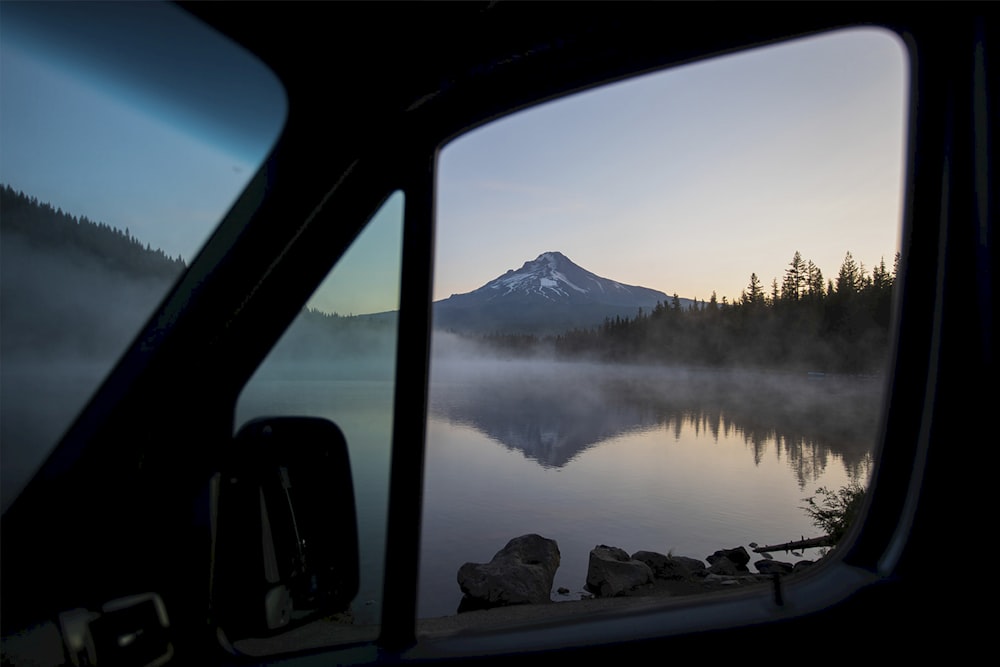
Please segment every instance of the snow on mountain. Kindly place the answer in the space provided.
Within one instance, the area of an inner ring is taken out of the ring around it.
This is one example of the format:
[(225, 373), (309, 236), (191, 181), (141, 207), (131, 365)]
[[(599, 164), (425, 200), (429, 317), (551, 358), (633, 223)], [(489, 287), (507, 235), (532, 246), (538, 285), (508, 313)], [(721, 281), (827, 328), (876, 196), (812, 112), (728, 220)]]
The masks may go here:
[(599, 276), (578, 266), (560, 252), (550, 251), (524, 263), (519, 270), (511, 270), (471, 292), (455, 295), (434, 304), (435, 327), (463, 331), (514, 333), (558, 333), (576, 327), (587, 328), (601, 324), (606, 317), (634, 316), (640, 307), (648, 311), (659, 302), (668, 303), (668, 295), (657, 290), (625, 284)]

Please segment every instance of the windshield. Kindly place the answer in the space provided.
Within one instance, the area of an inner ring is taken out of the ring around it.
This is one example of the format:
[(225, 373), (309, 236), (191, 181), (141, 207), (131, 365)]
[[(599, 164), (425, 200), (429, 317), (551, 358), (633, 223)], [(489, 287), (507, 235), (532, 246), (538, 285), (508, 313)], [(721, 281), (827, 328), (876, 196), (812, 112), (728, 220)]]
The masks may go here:
[(0, 7), (0, 192), (0, 279), (0, 429), (3, 511), (9, 506), (262, 163), (284, 123), (287, 103), (280, 82), (261, 62), (174, 6), (157, 3), (3, 3)]

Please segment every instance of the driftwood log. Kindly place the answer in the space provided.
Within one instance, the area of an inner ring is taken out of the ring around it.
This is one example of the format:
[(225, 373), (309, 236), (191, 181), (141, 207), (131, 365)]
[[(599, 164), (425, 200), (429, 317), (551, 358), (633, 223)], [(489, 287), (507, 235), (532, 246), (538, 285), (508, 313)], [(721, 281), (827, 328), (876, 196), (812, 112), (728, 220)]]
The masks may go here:
[(793, 541), (780, 544), (753, 548), (754, 553), (760, 553), (780, 551), (790, 551), (796, 549), (801, 549), (830, 546), (834, 546), (835, 542), (830, 536), (816, 537), (818, 538), (801, 539), (797, 541)]

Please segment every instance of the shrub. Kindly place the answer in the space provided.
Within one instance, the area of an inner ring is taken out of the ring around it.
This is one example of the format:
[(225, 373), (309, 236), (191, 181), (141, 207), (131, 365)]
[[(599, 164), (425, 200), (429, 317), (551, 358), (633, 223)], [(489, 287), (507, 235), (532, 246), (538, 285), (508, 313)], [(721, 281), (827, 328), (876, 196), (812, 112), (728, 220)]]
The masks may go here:
[(839, 542), (859, 513), (866, 490), (865, 486), (855, 481), (853, 481), (835, 491), (823, 487), (817, 488), (816, 495), (802, 499), (807, 505), (801, 508), (809, 515), (815, 526), (824, 531), (835, 542)]

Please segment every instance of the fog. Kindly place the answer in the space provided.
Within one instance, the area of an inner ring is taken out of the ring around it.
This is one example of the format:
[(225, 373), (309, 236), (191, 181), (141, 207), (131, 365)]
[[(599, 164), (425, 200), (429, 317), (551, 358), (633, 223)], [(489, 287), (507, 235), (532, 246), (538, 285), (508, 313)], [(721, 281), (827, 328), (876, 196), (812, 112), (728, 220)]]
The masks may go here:
[[(653, 548), (664, 538), (702, 558), (701, 549), (731, 547), (746, 534), (758, 540), (808, 531), (808, 520), (797, 505), (820, 484), (850, 478), (865, 482), (876, 437), (882, 382), (874, 378), (750, 370), (611, 363), (589, 358), (566, 359), (538, 346), (526, 359), (452, 332), (433, 332), (426, 451), (421, 615), (453, 613), (459, 593), (454, 576), (463, 561), (488, 558), (508, 540), (524, 532), (550, 531), (564, 547), (566, 586), (579, 585), (580, 560), (597, 541), (618, 539), (624, 548)], [(394, 393), (396, 322), (393, 318), (336, 317), (308, 310), (299, 316), (245, 388), (238, 402), (235, 427), (263, 415), (309, 415), (329, 418), (343, 429), (350, 452), (360, 532), (361, 590), (352, 606), (356, 624), (378, 624), (381, 607)], [(658, 481), (656, 493), (645, 485), (661, 471), (665, 456), (673, 469)], [(741, 486), (729, 483), (735, 467), (741, 471)], [(702, 434), (694, 444), (689, 436), (693, 430)]]
[[(846, 464), (859, 470), (866, 466), (875, 442), (883, 392), (883, 379), (870, 376), (844, 376), (750, 369), (701, 368), (644, 364), (605, 363), (587, 359), (556, 359), (537, 353), (527, 359), (497, 356), (486, 346), (453, 334), (436, 333), (433, 346), (430, 413), (453, 422), (472, 426), (507, 448), (520, 451), (543, 467), (562, 467), (591, 446), (624, 433), (659, 426), (679, 430), (684, 422), (717, 434), (720, 430), (740, 432), (758, 458), (769, 440), (785, 448), (791, 458), (808, 446), (843, 458)], [(799, 478), (803, 486), (811, 475), (805, 462)]]
[[(717, 549), (784, 542), (818, 534), (801, 505), (822, 485), (835, 489), (852, 480), (867, 486), (877, 440), (884, 381), (878, 377), (675, 364), (612, 362), (531, 347), (526, 355), (492, 349), (490, 345), (449, 333), (434, 332), (424, 480), (419, 616), (425, 618), (456, 613), (463, 595), (454, 578), (464, 562), (487, 562), (510, 538), (533, 532), (557, 541), (562, 556), (551, 598), (557, 602), (583, 597), (591, 550), (597, 543), (619, 547), (630, 553), (642, 549), (702, 559)], [(814, 552), (779, 556), (786, 563), (819, 556)]]
[[(504, 447), (544, 467), (562, 468), (589, 448), (620, 435), (657, 426), (679, 432), (684, 423), (713, 434), (736, 432), (748, 443), (748, 453), (758, 459), (771, 442), (796, 465), (802, 487), (825, 467), (830, 457), (840, 459), (859, 476), (867, 468), (875, 442), (884, 386), (882, 376), (856, 376), (743, 368), (687, 367), (657, 363), (612, 363), (582, 356), (573, 359), (535, 346), (529, 356), (516, 356), (472, 338), (437, 330), (432, 337), (429, 416), (473, 427)], [(287, 392), (306, 393), (310, 384), (294, 390), (287, 382), (352, 381), (392, 383), (395, 369), (396, 323), (393, 318), (335, 317), (312, 311), (299, 316), (257, 372), (244, 395), (261, 382), (282, 381)], [(270, 404), (254, 398), (259, 414), (274, 409), (293, 414), (295, 406), (273, 397)], [(240, 407), (237, 424), (257, 416)]]
[[(473, 426), (501, 444), (545, 466), (561, 467), (587, 448), (616, 435), (656, 424), (695, 422), (709, 429), (738, 429), (751, 443), (776, 438), (785, 443), (814, 443), (858, 463), (871, 451), (883, 382), (870, 377), (812, 376), (805, 373), (673, 366), (656, 363), (608, 363), (591, 357), (560, 355), (543, 339), (521, 356), (454, 333), (435, 331), (432, 340), (430, 414)], [(123, 352), (171, 284), (168, 278), (139, 277), (111, 269), (96, 256), (42, 248), (17, 234), (6, 234), (2, 247), (0, 427), (3, 507), (7, 507)], [(392, 382), (395, 367), (396, 317), (344, 317), (303, 310), (256, 374), (259, 379), (308, 380), (359, 379)]]
[(18, 234), (6, 233), (0, 245), (0, 458), (2, 462), (2, 503), (4, 512), (103, 380), (172, 284), (169, 278), (140, 277), (108, 268), (98, 257), (59, 248), (43, 248)]
[(346, 316), (331, 315), (315, 310), (303, 310), (291, 324), (254, 375), (254, 380), (363, 380), (391, 382), (394, 378), (396, 355), (396, 317), (375, 318), (362, 316)]

